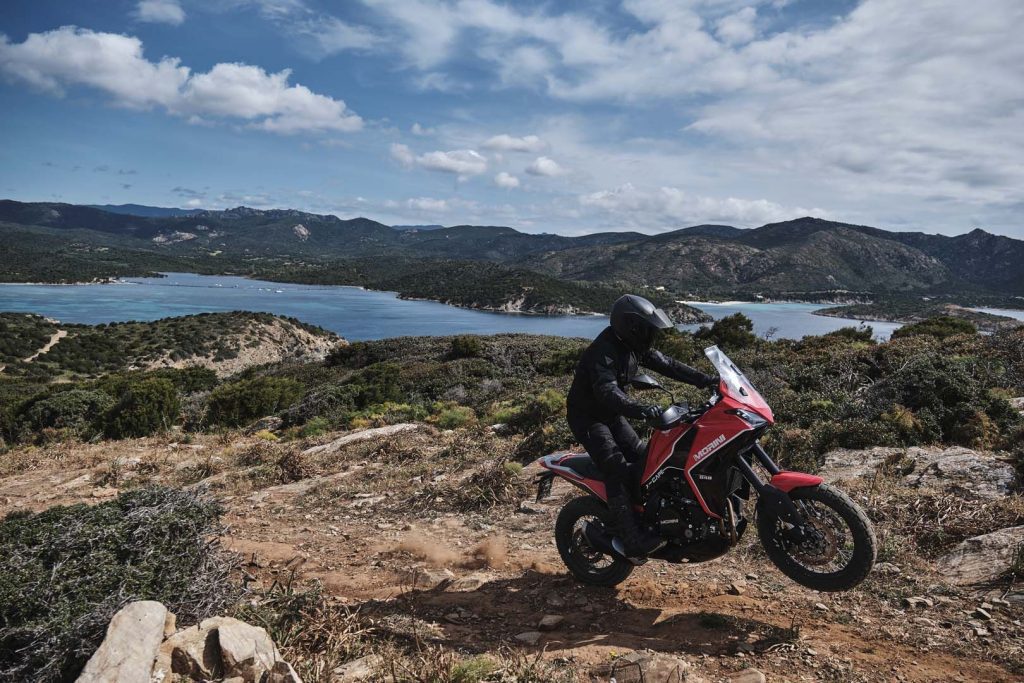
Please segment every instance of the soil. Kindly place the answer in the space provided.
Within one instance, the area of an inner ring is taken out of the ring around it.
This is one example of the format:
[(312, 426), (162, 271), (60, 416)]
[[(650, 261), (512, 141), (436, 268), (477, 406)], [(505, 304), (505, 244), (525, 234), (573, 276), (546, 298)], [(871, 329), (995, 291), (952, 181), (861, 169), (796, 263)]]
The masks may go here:
[[(1006, 594), (1006, 587), (953, 588), (919, 564), (890, 562), (877, 568), (861, 587), (843, 594), (823, 594), (792, 584), (767, 561), (752, 532), (725, 558), (695, 566), (648, 562), (616, 589), (579, 585), (568, 576), (553, 544), (552, 531), (558, 508), (580, 492), (559, 480), (550, 498), (466, 511), (454, 509), (444, 493), (482, 468), (479, 452), (458, 470), (436, 461), (458, 437), (425, 427), (376, 442), (368, 439), (329, 453), (326, 460), (304, 462), (308, 476), (265, 480), (266, 464), (285, 450), (301, 454), (299, 447), (261, 443), (252, 438), (202, 437), (189, 445), (161, 439), (12, 451), (0, 471), (0, 515), (16, 509), (40, 510), (55, 504), (107, 500), (121, 489), (154, 480), (184, 486), (207, 485), (226, 505), (224, 545), (240, 555), (239, 578), (259, 586), (321, 584), (332, 597), (383, 623), (404, 623), (423, 639), (468, 653), (494, 652), (505, 645), (573, 665), (585, 680), (608, 680), (609, 662), (634, 650), (651, 650), (687, 660), (693, 675), (717, 682), (751, 666), (773, 681), (1022, 681), (1024, 605), (997, 603), (980, 636), (973, 613), (982, 602)], [(521, 633), (535, 631), (545, 614), (565, 618), (531, 645), (515, 639)], [(903, 597), (929, 596), (935, 606), (920, 609), (904, 607)]]

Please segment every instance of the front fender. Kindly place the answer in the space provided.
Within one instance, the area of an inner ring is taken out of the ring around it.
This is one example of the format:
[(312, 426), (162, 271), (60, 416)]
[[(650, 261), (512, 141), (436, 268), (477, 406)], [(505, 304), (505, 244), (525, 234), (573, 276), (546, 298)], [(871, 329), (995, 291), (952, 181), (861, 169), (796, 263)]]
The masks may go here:
[(807, 474), (793, 471), (783, 471), (771, 476), (770, 484), (781, 491), (788, 493), (796, 488), (807, 487), (815, 487), (822, 484), (823, 480), (820, 476)]

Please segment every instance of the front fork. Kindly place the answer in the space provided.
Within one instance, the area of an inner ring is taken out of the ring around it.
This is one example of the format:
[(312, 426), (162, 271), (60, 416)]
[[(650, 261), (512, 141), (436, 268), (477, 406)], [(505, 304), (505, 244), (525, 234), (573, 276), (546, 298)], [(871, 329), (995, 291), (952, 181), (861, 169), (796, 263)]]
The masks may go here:
[(800, 543), (805, 539), (804, 528), (806, 520), (787, 493), (762, 480), (752, 466), (751, 459), (755, 458), (773, 476), (782, 471), (759, 443), (755, 442), (751, 447), (736, 457), (736, 467), (744, 478), (757, 493), (759, 498), (758, 505), (762, 514), (767, 514), (775, 519), (783, 522), (786, 528), (785, 535), (793, 542)]

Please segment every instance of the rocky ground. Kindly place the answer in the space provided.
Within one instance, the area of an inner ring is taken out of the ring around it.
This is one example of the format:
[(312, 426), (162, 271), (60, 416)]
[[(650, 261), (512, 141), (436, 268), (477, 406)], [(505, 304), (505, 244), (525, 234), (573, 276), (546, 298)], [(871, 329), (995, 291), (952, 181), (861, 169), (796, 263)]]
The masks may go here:
[[(322, 586), (330, 603), (375, 625), (378, 631), (407, 637), (425, 652), (490, 653), (529, 662), (536, 657), (567, 680), (619, 681), (1024, 681), (1024, 590), (1020, 583), (1024, 509), (1013, 468), (994, 455), (962, 449), (876, 449), (831, 453), (824, 475), (851, 493), (876, 521), (880, 544), (879, 565), (861, 588), (842, 594), (821, 594), (793, 584), (769, 564), (751, 532), (731, 554), (718, 561), (693, 566), (649, 563), (616, 589), (587, 588), (569, 579), (553, 545), (552, 530), (557, 510), (577, 492), (559, 482), (552, 497), (537, 504), (528, 494), (530, 467), (518, 474), (499, 458), (511, 447), (502, 438), (412, 424), (291, 442), (271, 442), (254, 435), (204, 436), (185, 444), (166, 437), (88, 445), (23, 447), (10, 451), (0, 464), (0, 514), (73, 502), (106, 500), (122, 490), (149, 482), (207, 488), (225, 504), (227, 528), (221, 543), (238, 555), (237, 577), (254, 590)], [(308, 680), (369, 681), (387, 657), (375, 651), (354, 662), (296, 661), (285, 642), (277, 644)]]

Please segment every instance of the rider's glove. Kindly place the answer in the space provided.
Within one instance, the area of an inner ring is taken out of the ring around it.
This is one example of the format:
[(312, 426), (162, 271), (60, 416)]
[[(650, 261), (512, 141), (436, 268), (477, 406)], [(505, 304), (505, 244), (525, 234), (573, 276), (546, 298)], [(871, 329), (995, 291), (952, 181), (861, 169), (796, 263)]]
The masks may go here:
[(642, 417), (647, 420), (652, 420), (656, 419), (662, 415), (663, 409), (657, 405), (650, 405), (642, 408)]
[(720, 377), (716, 375), (704, 375), (699, 386), (702, 388), (708, 388), (713, 387), (719, 385), (720, 381)]

